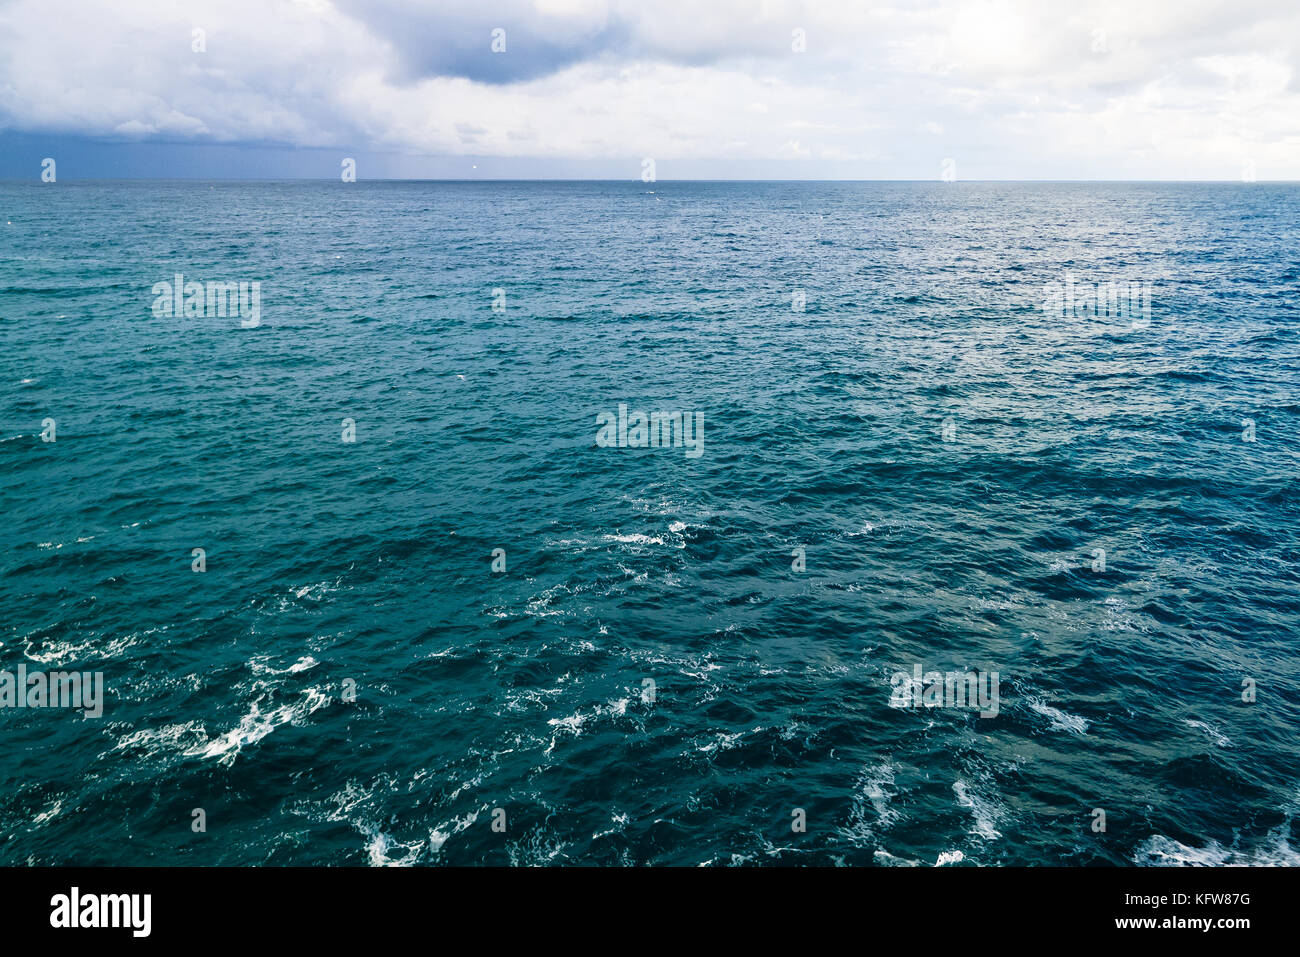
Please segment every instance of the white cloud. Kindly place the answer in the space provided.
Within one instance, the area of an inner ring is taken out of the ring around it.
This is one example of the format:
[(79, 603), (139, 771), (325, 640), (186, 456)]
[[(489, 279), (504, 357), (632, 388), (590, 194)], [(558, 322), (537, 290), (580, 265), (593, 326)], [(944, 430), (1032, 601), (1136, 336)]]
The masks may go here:
[[(548, 158), (863, 162), (862, 175), (931, 178), (941, 156), (955, 156), (965, 177), (1235, 177), (1244, 157), (1253, 160), (1261, 178), (1300, 178), (1300, 98), (1294, 86), (1300, 7), (1293, 2), (1078, 2), (1067, 6), (1022, 0), (950, 0), (869, 8), (861, 3), (665, 0), (656, 3), (561, 0), (417, 3), (410, 0), (231, 0), (187, 5), (118, 0), (111, 11), (93, 0), (12, 0), (0, 10), (0, 129), (128, 138), (345, 147), (418, 154)], [(490, 52), (493, 26), (507, 30), (507, 53)], [(207, 52), (191, 51), (191, 30), (205, 29)], [(790, 49), (793, 29), (806, 31), (807, 53)]]

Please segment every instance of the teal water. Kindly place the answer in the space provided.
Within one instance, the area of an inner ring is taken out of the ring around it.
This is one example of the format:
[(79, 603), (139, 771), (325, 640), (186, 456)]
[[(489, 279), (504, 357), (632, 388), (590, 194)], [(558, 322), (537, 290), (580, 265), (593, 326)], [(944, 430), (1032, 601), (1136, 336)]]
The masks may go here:
[[(56, 708), (0, 708), (0, 864), (1008, 864), (1297, 863), (1300, 707), (1297, 438), (1300, 434), (1300, 187), (1279, 185), (726, 183), (115, 183), (0, 183), (0, 670), (103, 672), (103, 716)], [(999, 711), (891, 707), (891, 675), (914, 667), (999, 674)], [(1149, 323), (1045, 315), (1043, 290), (1069, 273), (1081, 282), (1142, 281), (1150, 292)], [(260, 282), (260, 321), (154, 314), (155, 285), (180, 273), (192, 281)], [(597, 417), (620, 407), (701, 413), (701, 450), (598, 446)]]

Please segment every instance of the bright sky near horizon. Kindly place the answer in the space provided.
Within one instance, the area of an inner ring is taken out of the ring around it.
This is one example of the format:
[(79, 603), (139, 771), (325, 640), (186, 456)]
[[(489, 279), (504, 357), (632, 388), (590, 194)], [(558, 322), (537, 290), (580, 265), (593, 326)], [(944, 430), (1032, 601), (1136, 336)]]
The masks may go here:
[(889, 3), (764, 0), (505, 0), (226, 0), (182, 4), (131, 0), (0, 0), (0, 175), (39, 175), (29, 155), (59, 149), (60, 175), (161, 175), (171, 169), (214, 175), (336, 175), (341, 155), (358, 157), (358, 176), (640, 177), (643, 158), (654, 158), (659, 178), (937, 179), (947, 158), (960, 179), (1300, 179), (1300, 95), (1295, 86), (1300, 10), (1297, 0), (1070, 0), (943, 0)]

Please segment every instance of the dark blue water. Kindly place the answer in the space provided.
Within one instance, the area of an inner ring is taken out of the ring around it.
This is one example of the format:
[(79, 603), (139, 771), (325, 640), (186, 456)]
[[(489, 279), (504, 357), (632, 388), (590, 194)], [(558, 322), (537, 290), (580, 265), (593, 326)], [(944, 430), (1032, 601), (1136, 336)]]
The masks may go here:
[[(1296, 863), (1300, 804), (1300, 531), (1300, 187), (1262, 185), (486, 183), (120, 183), (0, 183), (0, 669), (103, 672), (103, 716), (71, 708), (0, 708), (0, 863), (79, 864), (825, 864)], [(1000, 676), (998, 714), (957, 707), (891, 707), (891, 676), (916, 666)], [(260, 282), (261, 319), (155, 315), (153, 287), (180, 272), (190, 281)], [(1150, 295), (1149, 322), (1045, 314), (1044, 288), (1068, 275), (1082, 283), (1141, 282)], [(597, 415), (629, 410), (699, 412), (701, 449), (599, 447)]]

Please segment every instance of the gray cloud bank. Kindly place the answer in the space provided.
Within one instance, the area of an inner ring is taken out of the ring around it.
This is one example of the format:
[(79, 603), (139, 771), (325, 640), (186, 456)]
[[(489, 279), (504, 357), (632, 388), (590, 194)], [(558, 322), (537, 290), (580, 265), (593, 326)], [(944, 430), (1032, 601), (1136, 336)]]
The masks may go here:
[(1300, 102), (1294, 82), (1300, 6), (1293, 2), (1031, 2), (1027, 0), (940, 0), (879, 6), (854, 2), (538, 0), (499, 3), (397, 0), (245, 0), (205, 3), (9, 0), (0, 6), (0, 132), (126, 143), (252, 144), (291, 150), (357, 150), (394, 157), (476, 160), (502, 170), (620, 168), (634, 179), (642, 157), (654, 157), (665, 177), (677, 170), (757, 171), (934, 179), (943, 158), (954, 157), (960, 178), (1052, 178), (1235, 179), (1248, 168), (1261, 179), (1300, 179)]

